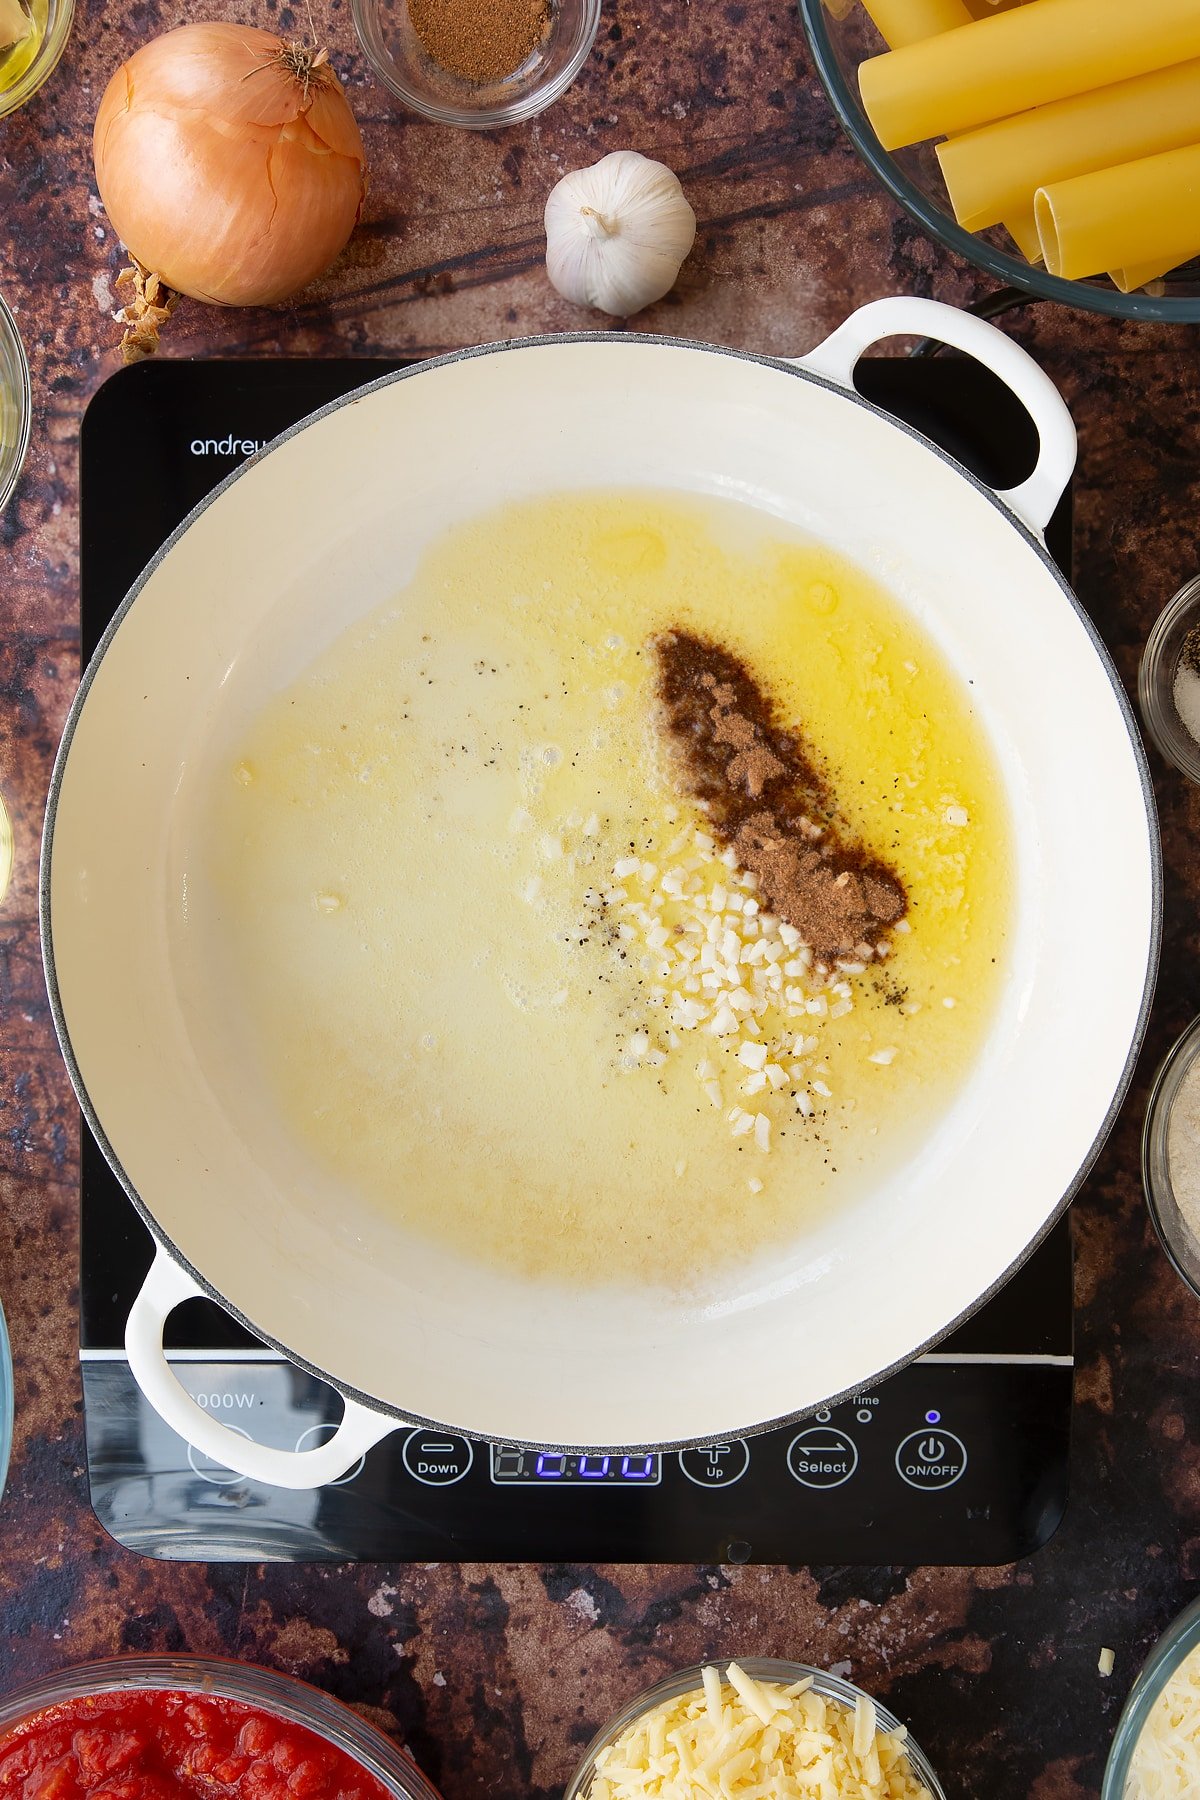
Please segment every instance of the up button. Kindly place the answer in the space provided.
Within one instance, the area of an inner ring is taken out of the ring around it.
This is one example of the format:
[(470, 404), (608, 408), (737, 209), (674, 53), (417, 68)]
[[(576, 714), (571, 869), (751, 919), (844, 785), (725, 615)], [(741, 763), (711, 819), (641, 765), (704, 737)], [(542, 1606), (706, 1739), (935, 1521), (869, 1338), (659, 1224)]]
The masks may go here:
[(937, 1491), (954, 1485), (961, 1477), (967, 1465), (967, 1448), (957, 1436), (942, 1429), (926, 1427), (905, 1437), (896, 1451), (895, 1463), (902, 1480), (912, 1488), (924, 1491)]

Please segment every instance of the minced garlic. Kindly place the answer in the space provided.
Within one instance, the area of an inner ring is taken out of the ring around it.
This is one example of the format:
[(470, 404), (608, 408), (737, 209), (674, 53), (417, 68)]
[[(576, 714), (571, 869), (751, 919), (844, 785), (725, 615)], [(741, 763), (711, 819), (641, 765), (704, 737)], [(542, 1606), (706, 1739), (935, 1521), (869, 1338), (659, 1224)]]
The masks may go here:
[[(606, 887), (589, 889), (586, 899), (589, 930), (606, 931), (642, 982), (647, 1017), (622, 1044), (621, 1067), (656, 1066), (700, 1040), (707, 1052), (693, 1061), (694, 1074), (711, 1106), (724, 1110), (733, 1136), (748, 1136), (764, 1154), (771, 1148), (772, 1116), (762, 1108), (775, 1094), (786, 1098), (794, 1115), (814, 1116), (813, 1095), (829, 1099), (833, 1090), (815, 1075), (814, 1056), (821, 1040), (811, 1024), (844, 1018), (854, 1008), (850, 976), (863, 973), (867, 965), (850, 960), (822, 970), (795, 928), (760, 907), (755, 876), (738, 868), (733, 851), (721, 851), (708, 831), (685, 823), (654, 861), (632, 853), (615, 859)], [(890, 1060), (895, 1050), (877, 1053), (873, 1060)]]

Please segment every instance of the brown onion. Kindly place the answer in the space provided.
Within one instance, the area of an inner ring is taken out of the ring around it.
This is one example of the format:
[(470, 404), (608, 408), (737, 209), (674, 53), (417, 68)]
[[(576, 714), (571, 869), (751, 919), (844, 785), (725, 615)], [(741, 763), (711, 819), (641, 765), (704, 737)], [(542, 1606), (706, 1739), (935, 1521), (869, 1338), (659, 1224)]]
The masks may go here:
[(93, 138), (98, 191), (114, 228), (132, 255), (170, 287), (197, 299), (228, 305), (266, 304), (287, 298), (325, 270), (343, 248), (360, 214), (366, 187), (364, 146), (345, 94), (323, 53), (288, 44), (266, 30), (207, 21), (181, 26), (145, 44), (116, 72), (101, 101)]

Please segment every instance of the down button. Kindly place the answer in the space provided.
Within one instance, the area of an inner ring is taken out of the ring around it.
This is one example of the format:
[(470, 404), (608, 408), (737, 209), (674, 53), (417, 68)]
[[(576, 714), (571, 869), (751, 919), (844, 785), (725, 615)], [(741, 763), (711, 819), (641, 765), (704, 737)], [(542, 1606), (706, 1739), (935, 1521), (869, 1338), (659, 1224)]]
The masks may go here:
[(457, 1435), (427, 1429), (410, 1432), (404, 1441), (401, 1459), (408, 1474), (422, 1484), (436, 1486), (451, 1485), (461, 1480), (470, 1470), (473, 1460), (473, 1449), (469, 1440)]
[(950, 1487), (960, 1479), (967, 1465), (967, 1449), (959, 1437), (940, 1428), (914, 1431), (899, 1444), (894, 1461), (898, 1472), (909, 1487), (925, 1491), (934, 1491)]

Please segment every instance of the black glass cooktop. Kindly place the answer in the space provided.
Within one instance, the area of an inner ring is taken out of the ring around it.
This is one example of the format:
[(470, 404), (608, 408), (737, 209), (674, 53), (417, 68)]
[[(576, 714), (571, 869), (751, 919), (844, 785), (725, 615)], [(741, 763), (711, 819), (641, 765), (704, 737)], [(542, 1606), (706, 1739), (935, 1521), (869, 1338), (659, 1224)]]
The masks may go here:
[[(1032, 1552), (1056, 1530), (1067, 1500), (1072, 1368), (1071, 1249), (1065, 1220), (1000, 1294), (934, 1352), (872, 1390), (797, 1426), (678, 1455), (587, 1457), (532, 1453), (421, 1429), (400, 1429), (337, 1483), (307, 1494), (266, 1487), (212, 1464), (161, 1423), (135, 1385), (122, 1352), (126, 1316), (151, 1259), (151, 1238), (85, 1128), (82, 1167), (81, 1348), (91, 1497), (100, 1522), (124, 1545), (154, 1557), (197, 1560), (410, 1559), (841, 1563), (1000, 1563)], [(401, 364), (354, 360), (140, 364), (113, 377), (89, 405), (81, 437), (82, 638), (86, 657), (142, 567), (197, 502), (230, 471), (299, 417)], [(335, 1392), (264, 1348), (214, 1304), (194, 1299), (173, 1314), (166, 1338), (176, 1373), (201, 1405), (247, 1435), (284, 1448), (308, 1448), (330, 1435), (341, 1409)], [(1014, 486), (1033, 468), (1034, 428), (1006, 388), (973, 361), (949, 357), (861, 362), (859, 390), (930, 435), (993, 486)], [(1046, 535), (1056, 559), (1069, 574), (1071, 515), (1068, 495)], [(129, 489), (129, 445), (138, 446), (136, 496)]]

